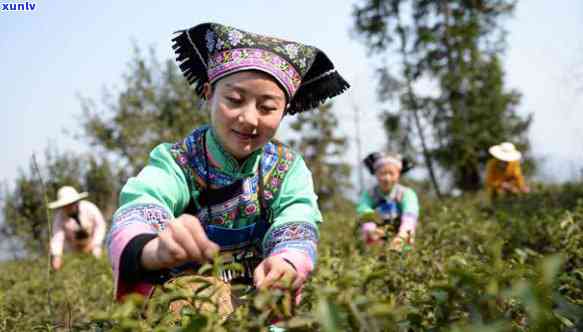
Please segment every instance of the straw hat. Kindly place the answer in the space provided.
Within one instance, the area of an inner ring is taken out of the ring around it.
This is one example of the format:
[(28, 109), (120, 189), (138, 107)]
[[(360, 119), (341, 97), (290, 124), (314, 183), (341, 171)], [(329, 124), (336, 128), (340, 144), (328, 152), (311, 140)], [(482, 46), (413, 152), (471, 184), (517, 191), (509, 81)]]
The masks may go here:
[(55, 209), (74, 203), (83, 199), (89, 196), (87, 192), (78, 193), (76, 189), (70, 186), (63, 186), (58, 190), (57, 195), (58, 199), (55, 201), (48, 204), (49, 209)]
[(520, 160), (522, 156), (521, 152), (517, 150), (513, 143), (505, 142), (498, 145), (495, 145), (489, 148), (489, 153), (497, 159), (508, 162)]

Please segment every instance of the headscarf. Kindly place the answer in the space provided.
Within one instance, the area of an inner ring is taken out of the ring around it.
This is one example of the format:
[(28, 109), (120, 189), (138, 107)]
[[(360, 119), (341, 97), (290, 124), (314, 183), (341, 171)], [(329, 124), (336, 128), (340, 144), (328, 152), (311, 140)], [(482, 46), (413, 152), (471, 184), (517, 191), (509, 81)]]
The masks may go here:
[(395, 153), (373, 152), (368, 155), (363, 161), (365, 165), (371, 174), (375, 174), (376, 170), (387, 164), (392, 164), (399, 168), (401, 174), (405, 173), (415, 166), (413, 164), (408, 158), (404, 158), (399, 154)]

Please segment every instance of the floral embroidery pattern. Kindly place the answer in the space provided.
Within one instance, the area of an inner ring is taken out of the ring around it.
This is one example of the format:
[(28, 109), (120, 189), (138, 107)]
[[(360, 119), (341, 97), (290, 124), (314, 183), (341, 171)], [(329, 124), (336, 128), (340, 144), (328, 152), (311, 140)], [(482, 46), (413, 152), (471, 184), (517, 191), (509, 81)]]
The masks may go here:
[(204, 223), (216, 224), (223, 225), (237, 219), (239, 214), (238, 210), (242, 203), (241, 200), (241, 196), (237, 196), (222, 202), (224, 203), (214, 205), (209, 207), (211, 214), (210, 219), (208, 215), (208, 210), (205, 208), (199, 210), (196, 215), (198, 219)]
[(298, 55), (299, 48), (297, 44), (287, 44), (285, 47), (285, 49), (290, 58), (296, 58)]
[(243, 36), (243, 34), (239, 31), (234, 29), (228, 32), (228, 39), (231, 45), (234, 46), (238, 45), (241, 40)]
[(209, 52), (213, 52), (215, 45), (215, 41), (216, 37), (215, 33), (211, 30), (208, 30), (205, 36), (207, 48)]
[[(209, 186), (213, 188), (219, 188), (231, 185), (235, 180), (211, 165), (208, 166), (209, 175), (207, 169), (203, 155), (203, 136), (209, 128), (204, 127), (194, 131), (185, 139), (173, 145), (170, 150), (176, 162), (180, 166), (187, 178), (190, 186), (195, 186), (191, 190), (195, 188), (205, 188)], [(258, 185), (259, 179), (257, 175), (243, 180), (241, 194), (227, 199), (223, 202), (198, 211), (197, 216), (202, 222), (217, 225), (230, 225), (241, 216), (247, 218), (258, 218), (260, 214), (259, 208)], [(260, 164), (262, 168), (264, 188), (264, 200), (269, 205), (277, 196), (286, 173), (289, 169), (289, 165), (295, 157), (291, 150), (283, 145), (270, 142), (264, 148), (264, 152)], [(210, 209), (211, 216), (207, 215)]]
[(240, 69), (258, 68), (271, 74), (285, 87), (288, 94), (293, 95), (301, 83), (301, 76), (288, 61), (269, 51), (260, 49), (244, 48), (219, 52), (214, 54), (209, 58), (208, 65), (208, 76), (211, 82), (216, 80), (229, 73), (232, 73)]
[(203, 136), (208, 127), (203, 127), (196, 130), (183, 140), (175, 144), (171, 147), (170, 151), (177, 163), (187, 175), (187, 179), (190, 179), (199, 185), (206, 186), (206, 179), (212, 180), (213, 187), (222, 187), (232, 184), (235, 180), (213, 167), (209, 167), (210, 174), (207, 174), (207, 168), (203, 157), (204, 153), (203, 144), (204, 141)]
[(209, 48), (209, 54), (216, 50), (229, 50), (235, 47), (261, 49), (273, 51), (293, 65), (303, 75), (308, 69), (307, 60), (313, 58), (317, 50), (310, 46), (288, 41), (282, 39), (245, 32), (231, 27), (220, 25), (212, 25), (210, 30), (214, 35), (215, 44), (213, 49)]
[(255, 213), (257, 210), (257, 205), (255, 203), (251, 203), (245, 207), (245, 211), (246, 215), (250, 215), (255, 214)]
[(166, 225), (173, 217), (161, 206), (153, 204), (137, 204), (124, 209), (115, 215), (113, 221), (112, 230), (125, 224), (130, 223), (135, 219), (140, 219), (162, 231)]
[(266, 236), (263, 246), (263, 251), (267, 256), (278, 252), (284, 249), (296, 249), (306, 252), (311, 258), (313, 263), (315, 262), (318, 239), (319, 239), (316, 226), (310, 223), (304, 222), (299, 222), (295, 223), (287, 223), (273, 229)]
[(276, 197), (281, 187), (285, 175), (289, 169), (290, 164), (293, 162), (294, 156), (287, 147), (282, 146), (282, 150), (283, 149), (281, 158), (278, 159), (277, 163), (271, 172), (270, 176), (265, 183), (265, 200), (269, 203)]
[(146, 224), (152, 226), (152, 231), (157, 232), (164, 230), (166, 224), (172, 220), (172, 216), (161, 206), (153, 204), (136, 204), (122, 210), (114, 215), (111, 228), (107, 236), (106, 242), (108, 247), (114, 234), (119, 231), (122, 231), (126, 226), (134, 224)]

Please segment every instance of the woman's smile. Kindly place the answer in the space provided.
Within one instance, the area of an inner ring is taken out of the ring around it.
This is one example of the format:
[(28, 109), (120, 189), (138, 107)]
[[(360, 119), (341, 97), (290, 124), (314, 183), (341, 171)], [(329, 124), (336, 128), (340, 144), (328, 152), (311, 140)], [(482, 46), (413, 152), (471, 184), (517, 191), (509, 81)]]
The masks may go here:
[(220, 79), (215, 86), (208, 86), (207, 96), (211, 104), (211, 122), (219, 140), (225, 150), (238, 160), (242, 161), (255, 151), (261, 148), (273, 138), (284, 114), (286, 99), (285, 93), (271, 76), (261, 72), (251, 71), (242, 71)]
[(256, 131), (252, 132), (242, 131), (236, 129), (232, 129), (231, 132), (240, 140), (246, 142), (251, 141), (259, 137), (259, 134), (256, 133)]

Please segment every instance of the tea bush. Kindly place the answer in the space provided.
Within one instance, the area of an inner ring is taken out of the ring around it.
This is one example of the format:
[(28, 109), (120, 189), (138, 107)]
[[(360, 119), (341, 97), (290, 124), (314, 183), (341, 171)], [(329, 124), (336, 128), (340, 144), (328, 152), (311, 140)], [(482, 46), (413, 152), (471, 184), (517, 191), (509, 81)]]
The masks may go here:
[(317, 269), (305, 288), (301, 306), (293, 308), (290, 294), (284, 291), (251, 293), (243, 304), (224, 322), (215, 314), (197, 312), (196, 308), (186, 307), (178, 319), (162, 309), (173, 299), (197, 297), (201, 295), (170, 288), (164, 296), (154, 301), (154, 309), (142, 317), (143, 299), (136, 297), (123, 304), (113, 304), (111, 271), (107, 262), (89, 257), (69, 256), (62, 271), (48, 275), (46, 258), (3, 263), (0, 275), (0, 330), (13, 331), (259, 331), (266, 329), (273, 317), (294, 317), (281, 323), (291, 330), (304, 331), (542, 331), (583, 331), (583, 185), (566, 185), (552, 187), (540, 187), (530, 194), (489, 205), (479, 196), (452, 197), (441, 202), (425, 198), (416, 242), (399, 253), (383, 247), (365, 248), (357, 240), (355, 217), (346, 213), (328, 214), (322, 227)]

